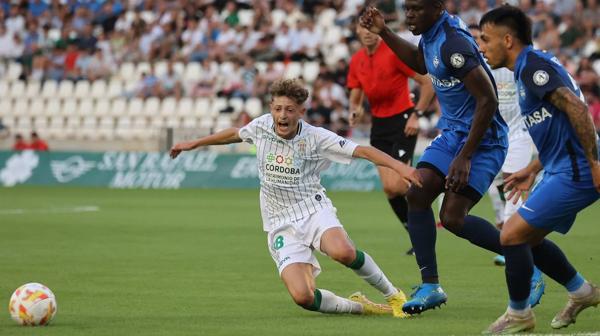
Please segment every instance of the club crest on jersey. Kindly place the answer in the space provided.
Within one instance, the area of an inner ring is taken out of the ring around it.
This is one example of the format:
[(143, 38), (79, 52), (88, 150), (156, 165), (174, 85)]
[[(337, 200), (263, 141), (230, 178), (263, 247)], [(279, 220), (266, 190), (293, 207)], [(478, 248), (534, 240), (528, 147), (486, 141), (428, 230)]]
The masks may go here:
[(297, 152), (301, 154), (306, 154), (306, 144), (305, 140), (299, 140), (297, 144)]
[(535, 72), (533, 76), (533, 80), (536, 85), (541, 86), (545, 85), (549, 80), (549, 75), (546, 71), (542, 70), (539, 70)]
[(438, 67), (440, 62), (438, 57), (436, 54), (433, 59), (433, 64), (436, 69)]
[(450, 60), (452, 66), (456, 68), (461, 68), (464, 66), (465, 60), (463, 55), (459, 53), (455, 53), (451, 55)]

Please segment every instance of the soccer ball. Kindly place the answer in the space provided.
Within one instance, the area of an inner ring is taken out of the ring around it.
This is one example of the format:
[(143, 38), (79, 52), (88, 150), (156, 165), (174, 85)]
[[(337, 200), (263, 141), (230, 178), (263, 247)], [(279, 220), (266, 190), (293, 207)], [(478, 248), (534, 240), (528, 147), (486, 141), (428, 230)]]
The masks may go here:
[(38, 283), (28, 283), (17, 288), (11, 297), (9, 304), (9, 311), (13, 320), (21, 325), (37, 326), (48, 324), (52, 319), (56, 313), (57, 309), (57, 305), (55, 297), (52, 291), (47, 287)]

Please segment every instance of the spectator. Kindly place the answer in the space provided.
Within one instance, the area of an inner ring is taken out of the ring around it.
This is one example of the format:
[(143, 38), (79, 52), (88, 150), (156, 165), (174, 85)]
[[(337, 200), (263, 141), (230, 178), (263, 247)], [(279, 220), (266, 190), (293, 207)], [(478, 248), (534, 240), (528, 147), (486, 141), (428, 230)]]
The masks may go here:
[(49, 149), (48, 144), (42, 139), (38, 136), (37, 132), (31, 132), (31, 142), (29, 146), (29, 149), (31, 149), (35, 151), (48, 151)]
[(16, 134), (15, 137), (15, 141), (12, 148), (15, 151), (21, 151), (31, 149), (30, 145), (26, 142), (21, 134)]
[(175, 71), (173, 62), (171, 60), (167, 65), (167, 69), (166, 73), (159, 78), (160, 85), (161, 89), (161, 97), (172, 96), (179, 100), (184, 94), (183, 89), (182, 82), (179, 74)]

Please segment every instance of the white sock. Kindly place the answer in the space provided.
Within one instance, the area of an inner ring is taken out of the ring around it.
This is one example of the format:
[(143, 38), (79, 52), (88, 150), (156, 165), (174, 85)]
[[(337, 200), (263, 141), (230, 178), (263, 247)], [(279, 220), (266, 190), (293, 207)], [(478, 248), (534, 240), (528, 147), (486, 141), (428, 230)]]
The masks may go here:
[(364, 263), (361, 268), (353, 270), (354, 272), (372, 286), (381, 292), (386, 298), (398, 293), (398, 291), (393, 285), (374, 261), (367, 253), (363, 252), (364, 256)]
[(590, 284), (586, 281), (584, 281), (584, 283), (576, 290), (572, 292), (568, 292), (571, 297), (578, 298), (584, 297), (590, 294), (592, 290), (592, 288)]
[(496, 181), (488, 188), (488, 193), (491, 200), (495, 215), (495, 224), (504, 222), (504, 217), (506, 209), (505, 208), (505, 204), (502, 200), (496, 185)]
[(508, 308), (508, 312), (512, 315), (516, 315), (522, 317), (524, 317), (530, 314), (531, 308), (531, 306), (529, 305), (524, 309), (522, 310), (518, 309), (514, 309), (509, 306)]
[(504, 210), (504, 222), (508, 221), (508, 220), (513, 214), (517, 212), (517, 210), (521, 207), (522, 203), (523, 203), (521, 198), (520, 197), (517, 203), (518, 204), (513, 204), (512, 201), (513, 200), (506, 202)]
[(337, 296), (330, 291), (322, 289), (318, 289), (321, 293), (321, 303), (318, 311), (324, 313), (342, 314), (346, 313), (355, 314), (360, 314), (363, 312), (363, 308), (361, 304), (357, 302), (352, 301), (348, 299)]

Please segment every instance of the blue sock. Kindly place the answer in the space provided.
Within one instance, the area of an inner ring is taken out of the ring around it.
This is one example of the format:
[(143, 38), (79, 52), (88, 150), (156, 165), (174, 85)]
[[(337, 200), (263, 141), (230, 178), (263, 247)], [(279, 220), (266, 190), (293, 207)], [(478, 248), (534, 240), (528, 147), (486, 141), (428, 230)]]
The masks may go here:
[(476, 216), (468, 215), (464, 218), (464, 223), (460, 232), (455, 232), (456, 235), (460, 237), (468, 240), (475, 245), (498, 254), (502, 254), (502, 248), (500, 244), (500, 231), (493, 225), (484, 219)]
[(570, 292), (574, 292), (580, 288), (585, 282), (585, 279), (580, 275), (582, 274), (577, 273), (565, 286), (566, 289)]
[(541, 271), (557, 282), (566, 287), (567, 287), (570, 281), (575, 278), (578, 273), (568, 260), (560, 248), (551, 241), (545, 238), (540, 245), (536, 246), (531, 249), (535, 264)]
[(503, 246), (503, 250), (506, 261), (505, 273), (510, 299), (510, 308), (522, 310), (526, 308), (527, 306), (530, 293), (530, 284), (534, 265), (530, 246), (526, 243), (508, 246)]
[(434, 214), (431, 208), (424, 210), (408, 210), (408, 225), (409, 235), (415, 252), (416, 260), (421, 271), (423, 283), (438, 283), (437, 263), (435, 250), (436, 238), (436, 230)]

